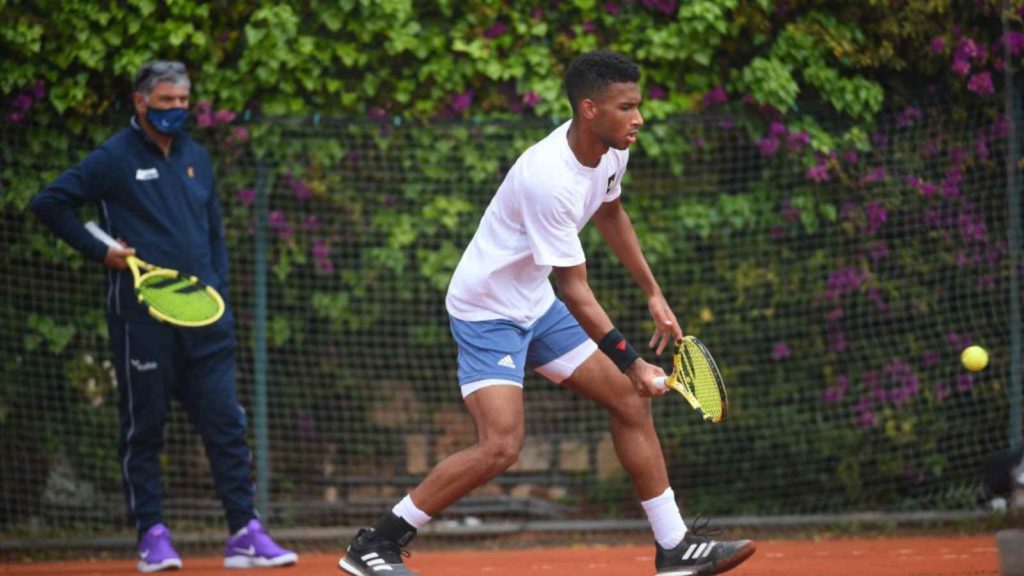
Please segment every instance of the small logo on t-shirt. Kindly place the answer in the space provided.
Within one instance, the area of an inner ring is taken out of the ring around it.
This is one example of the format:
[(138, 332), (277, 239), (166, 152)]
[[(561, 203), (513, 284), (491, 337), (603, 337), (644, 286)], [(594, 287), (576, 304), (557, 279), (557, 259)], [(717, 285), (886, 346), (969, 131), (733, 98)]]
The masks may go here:
[(160, 177), (156, 168), (149, 168), (147, 169), (137, 169), (136, 174), (136, 180), (141, 181), (146, 181), (156, 179)]
[(616, 175), (614, 172), (608, 179), (606, 190), (606, 195), (611, 193), (612, 189), (612, 186), (615, 179)]
[(516, 367), (510, 355), (506, 355), (500, 360), (496, 363), (500, 366), (512, 369), (515, 369)]
[(194, 169), (192, 165), (188, 166), (186, 171), (189, 178), (194, 178), (195, 176)]

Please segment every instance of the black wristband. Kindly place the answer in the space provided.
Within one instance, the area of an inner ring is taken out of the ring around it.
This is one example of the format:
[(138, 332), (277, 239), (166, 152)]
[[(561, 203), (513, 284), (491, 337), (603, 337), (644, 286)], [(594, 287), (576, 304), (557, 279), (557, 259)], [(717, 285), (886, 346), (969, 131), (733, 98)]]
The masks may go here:
[(619, 330), (613, 327), (609, 332), (604, 335), (598, 343), (599, 349), (612, 360), (621, 372), (625, 372), (640, 356), (636, 351), (626, 340)]

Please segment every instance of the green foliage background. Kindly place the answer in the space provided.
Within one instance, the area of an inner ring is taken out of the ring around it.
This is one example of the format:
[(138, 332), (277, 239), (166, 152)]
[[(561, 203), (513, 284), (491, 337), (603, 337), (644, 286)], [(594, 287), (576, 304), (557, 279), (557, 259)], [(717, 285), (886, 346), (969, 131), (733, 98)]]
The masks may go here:
[[(39, 302), (40, 285), (19, 283), (20, 271), (69, 258), (75, 270), (85, 265), (28, 218), (24, 210), (33, 193), (113, 132), (127, 116), (131, 77), (143, 62), (155, 58), (183, 59), (191, 68), (198, 116), (208, 120), (194, 131), (214, 153), (233, 255), (251, 253), (251, 205), (238, 199), (258, 184), (268, 186), (275, 229), (301, 230), (309, 215), (332, 214), (314, 234), (279, 235), (272, 245), (272, 299), (286, 311), (271, 318), (271, 366), (285, 366), (318, 338), (348, 346), (347, 357), (378, 358), (382, 349), (409, 347), (430, 358), (451, 358), (441, 300), (451, 271), (500, 176), (517, 154), (569, 113), (561, 88), (562, 71), (579, 52), (605, 47), (630, 55), (643, 67), (646, 127), (628, 184), (640, 240), (684, 319), (697, 334), (714, 322), (735, 377), (748, 380), (750, 397), (769, 398), (760, 411), (754, 402), (732, 431), (734, 472), (761, 501), (735, 501), (736, 485), (695, 466), (672, 474), (703, 488), (690, 496), (712, 511), (756, 512), (841, 510), (889, 506), (959, 506), (975, 497), (967, 467), (1002, 442), (1002, 379), (990, 380), (959, 408), (921, 392), (924, 407), (945, 406), (909, 419), (890, 405), (865, 432), (856, 419), (855, 393), (833, 412), (799, 410), (828, 390), (893, 364), (892, 349), (909, 356), (943, 348), (944, 330), (878, 337), (883, 322), (906, 327), (915, 319), (876, 319), (867, 304), (878, 294), (935, 311), (948, 295), (925, 282), (908, 288), (901, 280), (953, 268), (961, 245), (941, 229), (901, 252), (891, 269), (873, 269), (864, 256), (880, 239), (864, 235), (867, 206), (880, 201), (895, 219), (919, 217), (931, 207), (910, 184), (866, 187), (869, 165), (842, 160), (850, 153), (897, 163), (909, 175), (939, 183), (951, 162), (921, 159), (921, 141), (935, 140), (944, 154), (958, 147), (973, 150), (1002, 114), (1003, 20), (1019, 31), (1021, 2), (963, 1), (578, 0), (557, 2), (312, 0), (292, 3), (167, 1), (71, 2), (0, 0), (0, 103), (4, 112), (0, 208), (5, 226), (0, 271), (9, 298), (3, 303), (0, 430), (11, 439), (0, 458), (1, 524), (13, 525), (31, 515), (52, 477), (57, 453), (75, 462), (110, 461), (116, 414), (105, 355), (105, 324), (90, 286), (61, 287), (63, 302)], [(356, 414), (373, 398), (360, 388), (392, 367), (382, 358), (356, 368), (327, 354), (304, 376), (313, 388), (277, 373), (279, 385), (301, 397), (295, 413), (320, 414), (330, 405)], [(875, 280), (844, 294), (847, 313), (867, 320), (846, 335), (868, 347), (852, 361), (829, 353), (828, 332), (778, 320), (822, 315), (826, 310), (808, 297), (826, 291), (830, 271), (857, 269)], [(322, 415), (320, 433), (352, 438), (349, 424), (377, 432), (345, 446), (343, 460), (355, 468), (366, 454), (394, 455), (385, 432), (368, 423), (332, 422)], [(940, 98), (944, 104), (915, 122), (920, 131), (901, 148), (881, 150), (871, 134), (891, 128), (899, 112), (923, 98)], [(645, 331), (641, 302), (614, 280), (595, 280), (597, 291), (636, 338)], [(298, 494), (316, 452), (284, 451), (276, 459), (276, 500)], [(715, 463), (716, 433), (697, 435), (684, 426), (667, 434), (667, 450), (681, 459)], [(1001, 165), (972, 151), (964, 191), (999, 190)], [(948, 411), (973, 411), (989, 400), (994, 424), (974, 430)], [(345, 267), (326, 274), (313, 255), (315, 241), (327, 242)], [(375, 327), (397, 317), (411, 318), (398, 343), (374, 337)], [(450, 363), (421, 369), (415, 380), (425, 394), (431, 382), (451, 379)], [(740, 457), (749, 450), (792, 464), (768, 473)], [(766, 359), (777, 342), (786, 342), (803, 359), (784, 366)], [(784, 126), (780, 154), (758, 153), (775, 124)], [(972, 297), (979, 310), (1002, 310), (999, 290)], [(590, 231), (586, 238), (594, 267), (613, 267)], [(799, 250), (773, 245), (766, 234), (781, 227)], [(988, 218), (1001, 216), (998, 195), (977, 201)], [(252, 276), (250, 260), (232, 262), (235, 284)], [(787, 440), (758, 433), (784, 421)], [(284, 424), (271, 440), (291, 447), (290, 429)], [(116, 486), (117, 470), (110, 468), (92, 480)], [(306, 187), (310, 200), (295, 210), (296, 185)], [(947, 376), (920, 370), (917, 376), (930, 385)], [(251, 303), (251, 293), (231, 294), (239, 310)], [(735, 167), (717, 153), (737, 150), (743, 153)], [(826, 183), (806, 176), (818, 167), (832, 174)], [(965, 38), (986, 51), (963, 57)], [(12, 466), (14, 445), (32, 456)], [(720, 175), (693, 169), (702, 164), (723, 166)], [(737, 127), (725, 137), (718, 128), (723, 117)], [(62, 408), (42, 415), (24, 408), (49, 405)], [(393, 291), (386, 300), (372, 298), (382, 285)], [(966, 57), (973, 68), (966, 74), (953, 66)], [(105, 430), (95, 437), (78, 437), (83, 428)], [(928, 497), (904, 491), (924, 483)], [(936, 496), (937, 487), (952, 480), (950, 493)], [(788, 135), (807, 138), (787, 149)], [(998, 261), (999, 289), (1007, 263)], [(1002, 224), (988, 220), (993, 237)]]

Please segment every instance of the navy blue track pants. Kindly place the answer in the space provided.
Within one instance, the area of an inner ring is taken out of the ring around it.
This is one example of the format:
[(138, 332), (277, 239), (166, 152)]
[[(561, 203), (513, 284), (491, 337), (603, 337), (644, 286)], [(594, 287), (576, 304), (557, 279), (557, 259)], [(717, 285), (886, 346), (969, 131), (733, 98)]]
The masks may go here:
[(162, 521), (163, 492), (159, 456), (164, 444), (164, 431), (173, 398), (178, 400), (186, 412), (192, 425), (202, 438), (217, 492), (225, 511), (229, 530), (234, 534), (255, 516), (251, 456), (246, 440), (247, 426), (245, 412), (237, 400), (235, 384), (235, 342), (232, 316), (226, 314), (218, 323), (202, 328), (177, 328), (148, 318), (138, 319), (109, 318), (113, 359), (118, 379), (120, 432), (119, 460), (130, 520), (140, 532)]

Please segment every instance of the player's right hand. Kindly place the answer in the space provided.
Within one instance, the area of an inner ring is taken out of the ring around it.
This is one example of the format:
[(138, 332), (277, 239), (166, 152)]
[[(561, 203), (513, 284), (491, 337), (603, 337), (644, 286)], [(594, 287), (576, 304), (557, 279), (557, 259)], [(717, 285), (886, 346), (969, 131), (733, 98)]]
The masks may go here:
[(658, 366), (650, 364), (641, 358), (639, 358), (627, 369), (625, 373), (629, 378), (632, 385), (637, 394), (642, 397), (658, 397), (662, 396), (667, 392), (667, 388), (656, 383), (657, 378), (666, 376), (664, 370)]
[(127, 268), (126, 257), (135, 255), (135, 249), (127, 246), (117, 247), (110, 246), (108, 250), (103, 262), (107, 266), (114, 269), (123, 270)]

